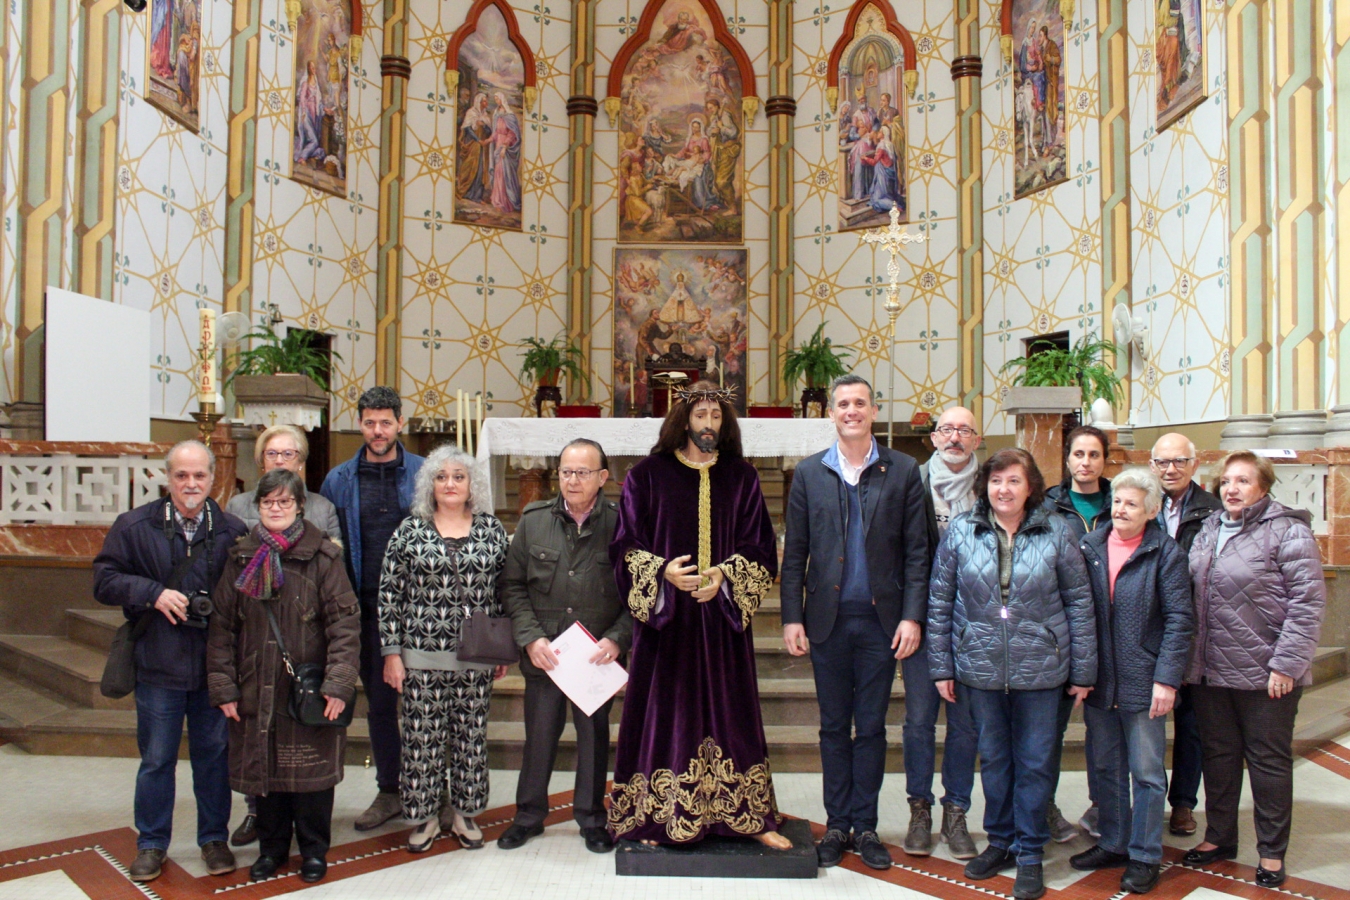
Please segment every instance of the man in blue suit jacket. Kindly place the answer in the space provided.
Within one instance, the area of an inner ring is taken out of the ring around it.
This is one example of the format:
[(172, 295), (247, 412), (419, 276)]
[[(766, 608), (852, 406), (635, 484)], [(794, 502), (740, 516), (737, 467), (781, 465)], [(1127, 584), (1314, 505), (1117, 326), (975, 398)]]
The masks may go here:
[(796, 469), (788, 504), (786, 545), (782, 566), (782, 617), (785, 643), (792, 656), (811, 654), (821, 718), (821, 747), (827, 832), (817, 848), (821, 866), (837, 865), (851, 845), (872, 868), (889, 869), (891, 857), (876, 835), (878, 802), (886, 756), (886, 714), (898, 661), (918, 650), (926, 616), (929, 572), (932, 558), (924, 491), (916, 462), (908, 455), (878, 446), (871, 432), (878, 410), (870, 384), (858, 375), (838, 377), (830, 389), (830, 415), (840, 436), (837, 444), (801, 462)]

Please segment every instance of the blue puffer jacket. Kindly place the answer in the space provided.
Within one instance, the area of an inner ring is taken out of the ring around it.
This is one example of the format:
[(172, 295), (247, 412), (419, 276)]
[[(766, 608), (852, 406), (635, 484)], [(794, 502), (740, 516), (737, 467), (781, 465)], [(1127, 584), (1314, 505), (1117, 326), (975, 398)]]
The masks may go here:
[(1065, 523), (1043, 506), (1030, 511), (1015, 537), (1008, 605), (1001, 606), (998, 539), (990, 521), (987, 501), (981, 501), (974, 510), (954, 518), (939, 547), (931, 578), (928, 617), (928, 650), (931, 677), (935, 680), (955, 679), (968, 686), (985, 690), (1045, 690), (1063, 685), (1090, 686), (1096, 682), (1096, 632), (1092, 594), (1083, 558)]
[(1080, 542), (1093, 590), (1100, 651), (1097, 683), (1085, 702), (1099, 708), (1138, 712), (1151, 708), (1153, 683), (1180, 688), (1194, 632), (1194, 615), (1187, 555), (1154, 519), (1146, 526), (1141, 542), (1118, 573), (1113, 599), (1110, 591), (1108, 541), (1114, 523), (1087, 534)]

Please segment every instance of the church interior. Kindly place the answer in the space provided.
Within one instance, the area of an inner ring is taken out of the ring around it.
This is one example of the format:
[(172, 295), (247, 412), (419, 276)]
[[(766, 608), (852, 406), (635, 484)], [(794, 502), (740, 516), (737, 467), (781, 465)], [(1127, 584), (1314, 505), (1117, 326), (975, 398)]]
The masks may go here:
[[(954, 405), (972, 410), (985, 449), (1028, 448), (1051, 484), (1060, 482), (1065, 427), (1091, 421), (1111, 435), (1107, 474), (1147, 464), (1156, 438), (1177, 431), (1193, 440), (1205, 480), (1225, 451), (1256, 448), (1276, 466), (1275, 498), (1311, 513), (1329, 598), (1316, 658), (1295, 728), (1295, 821), (1284, 888), (1255, 888), (1250, 793), (1243, 797), (1243, 856), (1203, 871), (1179, 863), (1192, 839), (1168, 837), (1160, 897), (1350, 897), (1350, 371), (1338, 359), (1350, 346), (1350, 3), (1339, 0), (339, 0), (15, 0), (0, 16), (0, 773), (0, 898), (403, 897), (682, 896), (1012, 897), (1011, 879), (970, 884), (944, 845), (922, 858), (904, 855), (904, 682), (892, 691), (879, 833), (897, 862), (882, 873), (851, 859), (810, 882), (689, 877), (617, 878), (613, 860), (584, 852), (570, 810), (575, 733), (564, 730), (545, 835), (511, 856), (491, 843), (511, 821), (524, 735), (524, 678), (513, 670), (495, 686), (488, 728), (491, 793), (480, 854), (445, 836), (421, 858), (406, 853), (407, 824), (359, 834), (350, 825), (375, 787), (362, 698), (350, 733), (325, 884), (209, 876), (196, 855), (190, 767), (179, 765), (172, 863), (152, 886), (129, 881), (137, 706), (100, 695), (99, 680), (121, 613), (94, 601), (92, 563), (115, 516), (162, 494), (165, 452), (177, 441), (206, 436), (217, 456), (214, 498), (254, 488), (258, 432), (284, 421), (306, 429), (309, 489), (362, 450), (357, 400), (375, 385), (398, 391), (409, 451), (456, 443), (490, 469), (492, 509), (512, 533), (525, 506), (557, 492), (557, 448), (573, 437), (595, 437), (614, 459), (609, 497), (654, 439), (678, 387), (703, 379), (731, 390), (781, 544), (794, 463), (834, 442), (823, 389), (842, 371), (866, 377), (879, 404), (876, 440), (926, 461), (935, 419)], [(818, 720), (810, 663), (785, 653), (776, 584), (755, 616), (755, 662), (779, 808), (823, 831)], [(1045, 880), (1055, 900), (1116, 897), (1114, 879), (1074, 870), (1052, 846)], [(1065, 740), (1064, 813), (1088, 806), (1082, 718), (1076, 714)], [(1105, 388), (1033, 378), (1040, 352), (1060, 353)]]

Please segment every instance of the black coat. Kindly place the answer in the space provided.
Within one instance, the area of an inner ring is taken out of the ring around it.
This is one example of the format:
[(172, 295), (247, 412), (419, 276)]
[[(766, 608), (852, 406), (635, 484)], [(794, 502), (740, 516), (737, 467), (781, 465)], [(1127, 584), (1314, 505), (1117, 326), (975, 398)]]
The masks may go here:
[[(862, 474), (859, 481), (869, 579), (877, 614), (888, 635), (895, 632), (901, 620), (927, 621), (928, 576), (932, 558), (924, 490), (916, 462), (910, 456), (879, 446), (877, 459)], [(837, 445), (805, 459), (796, 468), (788, 503), (785, 548), (781, 568), (782, 623), (804, 624), (810, 641), (825, 641), (831, 633), (838, 613), (840, 588), (843, 580), (848, 495), (843, 478), (824, 461), (838, 456)]]
[[(141, 683), (176, 690), (197, 690), (205, 688), (206, 630), (180, 624), (172, 625), (154, 606), (176, 564), (186, 555), (186, 538), (176, 522), (165, 531), (165, 512), (170, 500), (164, 497), (122, 514), (115, 520), (94, 563), (94, 596), (102, 604), (122, 607), (127, 618), (133, 620), (144, 614), (153, 616), (146, 632), (136, 643), (137, 680)], [(209, 575), (204, 553), (184, 575), (177, 589), (188, 597), (197, 591), (212, 592), (234, 543), (248, 531), (242, 520), (224, 512), (213, 500), (207, 499), (214, 533)], [(207, 532), (204, 520), (194, 536), (194, 545), (205, 543)]]
[(1078, 512), (1071, 499), (1072, 480), (1070, 476), (1060, 484), (1048, 489), (1046, 496), (1046, 505), (1052, 512), (1061, 516), (1069, 526), (1071, 534), (1078, 540), (1111, 520), (1112, 503), (1110, 485), (1110, 481), (1104, 478), (1099, 478), (1099, 487), (1105, 502), (1102, 510), (1089, 522)]
[[(1219, 511), (1223, 508), (1220, 500), (1212, 493), (1203, 489), (1198, 483), (1193, 483), (1184, 505), (1175, 540), (1187, 556), (1196, 537), (1201, 531), (1205, 521), (1212, 513)], [(1158, 518), (1160, 524), (1165, 525), (1161, 512)]]
[(1117, 575), (1114, 603), (1109, 588), (1108, 538), (1114, 525), (1110, 522), (1079, 541), (1093, 591), (1098, 637), (1098, 668), (1096, 686), (1085, 702), (1099, 708), (1138, 712), (1150, 708), (1154, 682), (1177, 688), (1181, 686), (1195, 628), (1188, 557), (1156, 520), (1146, 525), (1141, 542)]

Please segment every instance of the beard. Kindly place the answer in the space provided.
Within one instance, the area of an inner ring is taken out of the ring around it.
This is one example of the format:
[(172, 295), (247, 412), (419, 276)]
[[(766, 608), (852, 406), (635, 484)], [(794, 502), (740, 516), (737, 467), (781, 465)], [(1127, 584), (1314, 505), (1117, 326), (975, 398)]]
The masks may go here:
[(716, 449), (719, 437), (719, 432), (712, 429), (704, 429), (702, 432), (696, 431), (692, 426), (688, 428), (688, 437), (702, 453), (711, 453)]
[(942, 461), (949, 465), (961, 465), (969, 460), (971, 454), (965, 450), (957, 451), (947, 449), (938, 452)]

